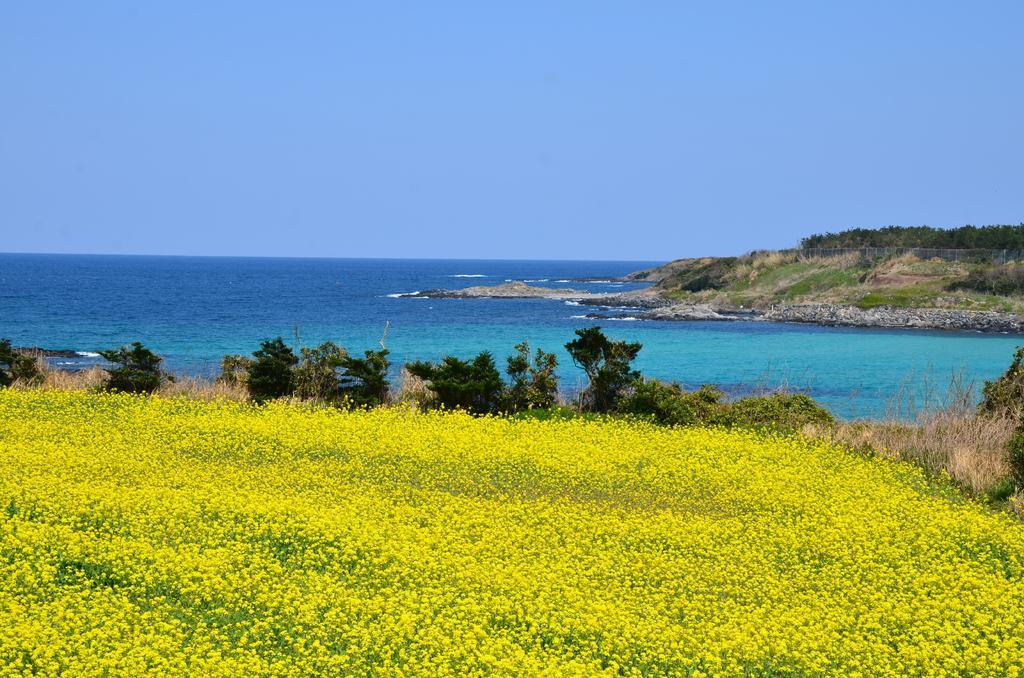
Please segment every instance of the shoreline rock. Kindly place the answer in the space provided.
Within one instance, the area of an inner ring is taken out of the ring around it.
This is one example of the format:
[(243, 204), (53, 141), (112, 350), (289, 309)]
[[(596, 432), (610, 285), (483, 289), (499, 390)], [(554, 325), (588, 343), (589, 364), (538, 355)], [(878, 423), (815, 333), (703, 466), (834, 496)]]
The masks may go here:
[(22, 355), (37, 356), (48, 358), (77, 358), (82, 357), (79, 352), (67, 349), (49, 349), (34, 346), (30, 347), (16, 347), (12, 350)]
[(809, 323), (823, 325), (888, 328), (958, 330), (963, 330), (990, 333), (1024, 333), (1024, 316), (1010, 313), (987, 311), (971, 311), (950, 309), (908, 308), (881, 306), (869, 309), (862, 309), (855, 306), (826, 304), (808, 304), (804, 305), (776, 306), (762, 313), (764, 320), (773, 321)]
[(473, 286), (455, 290), (443, 289), (427, 290), (401, 295), (408, 298), (422, 297), (433, 298), (505, 298), (514, 299), (537, 298), (578, 300), (600, 298), (608, 295), (604, 293), (590, 292), (568, 288), (550, 288), (533, 286), (520, 281), (513, 281), (497, 285)]

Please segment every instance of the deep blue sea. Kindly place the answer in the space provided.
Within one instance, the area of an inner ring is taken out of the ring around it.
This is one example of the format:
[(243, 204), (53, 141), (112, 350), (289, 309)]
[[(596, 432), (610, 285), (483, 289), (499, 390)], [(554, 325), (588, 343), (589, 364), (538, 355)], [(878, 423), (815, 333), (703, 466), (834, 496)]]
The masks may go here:
[[(386, 341), (394, 363), (491, 350), (500, 363), (521, 339), (560, 355), (563, 386), (571, 390), (582, 383), (562, 346), (576, 329), (596, 323), (581, 317), (590, 309), (554, 300), (446, 299), (399, 298), (401, 292), (526, 280), (538, 285), (610, 291), (632, 289), (640, 285), (604, 282), (564, 282), (574, 278), (615, 278), (656, 262), (507, 261), (233, 258), (0, 254), (0, 337), (10, 337), (15, 344), (91, 352), (139, 339), (165, 357), (167, 369), (182, 374), (215, 374), (222, 355), (255, 351), (260, 340), (280, 335), (308, 346), (330, 339), (355, 351), (376, 347), (386, 321), (391, 321)], [(637, 365), (647, 375), (686, 384), (717, 383), (733, 393), (778, 386), (805, 390), (845, 418), (883, 416), (898, 393), (915, 388), (919, 404), (927, 392), (940, 396), (954, 373), (978, 384), (1003, 372), (1022, 337), (934, 331), (852, 329), (753, 322), (665, 322), (620, 320), (599, 322), (611, 336), (643, 342)], [(58, 360), (80, 366), (95, 359)]]

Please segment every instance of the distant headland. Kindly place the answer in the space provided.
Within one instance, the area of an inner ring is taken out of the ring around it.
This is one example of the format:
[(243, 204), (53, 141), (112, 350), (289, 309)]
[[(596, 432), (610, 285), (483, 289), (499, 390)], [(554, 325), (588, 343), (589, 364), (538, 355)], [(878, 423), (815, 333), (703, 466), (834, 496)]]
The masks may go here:
[(401, 296), (439, 298), (563, 299), (596, 308), (586, 316), (595, 319), (627, 318), (684, 321), (734, 320), (808, 323), (841, 326), (958, 330), (1024, 334), (1024, 224), (945, 229), (895, 226), (879, 229), (857, 229), (808, 236), (794, 249), (752, 252), (738, 256), (686, 258), (624, 276), (618, 281), (651, 283), (647, 288), (625, 292), (596, 292), (567, 288), (550, 288), (514, 281), (496, 285), (421, 291)]

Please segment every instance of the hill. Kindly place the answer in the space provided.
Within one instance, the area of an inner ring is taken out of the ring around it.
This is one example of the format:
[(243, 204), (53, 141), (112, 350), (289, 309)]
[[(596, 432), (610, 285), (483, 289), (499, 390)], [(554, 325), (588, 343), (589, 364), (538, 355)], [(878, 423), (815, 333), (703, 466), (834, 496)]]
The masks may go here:
[(801, 249), (776, 252), (763, 252), (734, 257), (708, 257), (676, 260), (657, 268), (635, 273), (629, 279), (654, 282), (653, 292), (669, 301), (708, 304), (718, 307), (768, 308), (780, 304), (839, 304), (864, 309), (881, 307), (947, 309), (1017, 313), (1024, 311), (1024, 262), (997, 263), (970, 256), (958, 261), (935, 257), (924, 258), (913, 253), (877, 254), (856, 251), (830, 256), (813, 255)]

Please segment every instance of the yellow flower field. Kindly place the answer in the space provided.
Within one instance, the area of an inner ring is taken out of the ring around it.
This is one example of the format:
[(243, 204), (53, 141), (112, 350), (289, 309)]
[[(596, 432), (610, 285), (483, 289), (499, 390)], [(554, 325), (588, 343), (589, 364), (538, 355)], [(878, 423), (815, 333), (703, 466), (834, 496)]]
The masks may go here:
[(0, 395), (0, 662), (4, 674), (136, 674), (147, 670), (173, 675), (450, 674), (673, 674), (1016, 675), (1024, 663), (1024, 527), (932, 483), (913, 467), (866, 458), (821, 444), (742, 432), (665, 429), (621, 422), (517, 421), (391, 410), (351, 413), (282, 405), (268, 407), (81, 393), (5, 390)]

